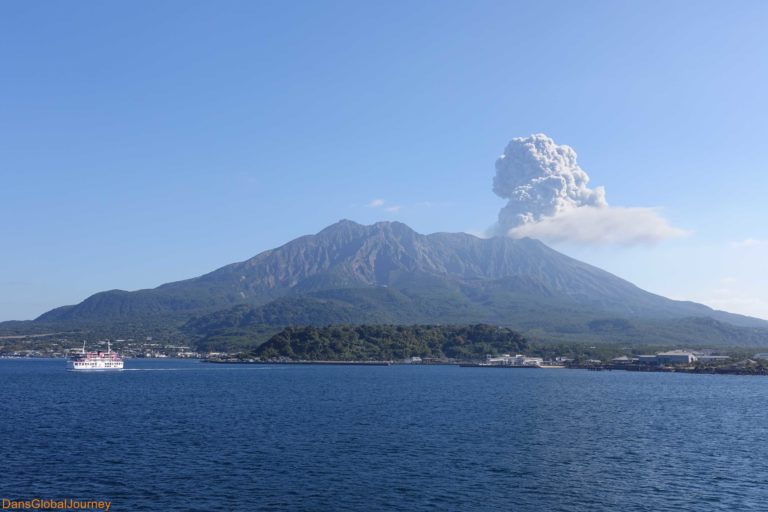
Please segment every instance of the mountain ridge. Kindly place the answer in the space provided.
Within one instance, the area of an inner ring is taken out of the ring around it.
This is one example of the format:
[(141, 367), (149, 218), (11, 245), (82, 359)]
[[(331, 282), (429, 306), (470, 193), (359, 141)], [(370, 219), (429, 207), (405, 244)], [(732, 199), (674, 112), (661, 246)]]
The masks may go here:
[[(227, 265), (201, 276), (137, 291), (112, 290), (96, 293), (80, 303), (53, 309), (36, 318), (34, 322), (70, 325), (128, 321), (187, 323), (191, 319), (238, 307), (272, 308), (268, 316), (284, 323), (295, 319), (311, 319), (314, 324), (342, 319), (396, 322), (447, 322), (454, 318), (507, 325), (552, 324), (552, 315), (577, 318), (582, 323), (601, 318), (623, 318), (640, 321), (666, 321), (703, 317), (742, 328), (768, 329), (768, 321), (725, 312), (687, 301), (675, 301), (643, 290), (633, 284), (603, 270), (553, 250), (538, 240), (497, 237), (484, 239), (464, 233), (435, 233), (423, 236), (401, 222), (378, 222), (368, 226), (344, 219), (312, 235), (303, 236), (245, 260)], [(292, 314), (280, 316), (280, 305)], [(261, 318), (262, 312), (254, 312), (254, 318)], [(376, 294), (378, 288), (389, 292)]]

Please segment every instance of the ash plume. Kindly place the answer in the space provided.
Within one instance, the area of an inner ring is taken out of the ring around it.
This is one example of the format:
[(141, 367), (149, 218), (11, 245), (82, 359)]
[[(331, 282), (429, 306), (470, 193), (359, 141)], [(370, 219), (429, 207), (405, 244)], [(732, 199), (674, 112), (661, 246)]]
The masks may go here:
[(556, 242), (568, 241), (580, 243), (617, 243), (622, 244), (653, 243), (665, 238), (681, 235), (685, 232), (669, 225), (656, 209), (637, 207), (632, 208), (610, 207), (606, 200), (604, 187), (589, 188), (589, 175), (578, 165), (576, 152), (568, 145), (558, 145), (545, 134), (535, 134), (528, 137), (512, 139), (496, 162), (496, 172), (493, 182), (493, 190), (498, 196), (508, 200), (508, 204), (499, 211), (497, 224), (493, 230), (495, 234), (516, 237), (528, 236)]

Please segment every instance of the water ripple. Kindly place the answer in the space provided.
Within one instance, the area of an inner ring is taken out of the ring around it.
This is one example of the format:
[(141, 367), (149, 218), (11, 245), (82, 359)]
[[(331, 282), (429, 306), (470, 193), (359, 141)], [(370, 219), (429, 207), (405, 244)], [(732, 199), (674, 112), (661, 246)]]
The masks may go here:
[(214, 368), (191, 361), (128, 361), (140, 366), (121, 372), (86, 375), (63, 371), (61, 361), (0, 361), (0, 386), (5, 400), (3, 406), (0, 497), (60, 497), (112, 499), (115, 510), (394, 510), (639, 511), (675, 510), (692, 511), (762, 510), (768, 499), (768, 449), (763, 439), (768, 391), (763, 378), (558, 371), (495, 372), (451, 367), (286, 367), (230, 366)]

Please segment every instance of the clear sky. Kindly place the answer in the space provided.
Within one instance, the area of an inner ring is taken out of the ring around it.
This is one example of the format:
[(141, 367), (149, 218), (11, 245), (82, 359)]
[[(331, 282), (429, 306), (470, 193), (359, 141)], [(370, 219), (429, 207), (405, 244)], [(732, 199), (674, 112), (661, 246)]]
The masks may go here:
[(486, 232), (506, 202), (492, 193), (494, 163), (511, 138), (543, 133), (574, 148), (593, 185), (603, 185), (611, 206), (656, 207), (672, 225), (690, 234), (648, 246), (555, 244), (560, 251), (602, 267), (656, 293), (768, 318), (768, 200), (768, 145), (768, 2), (464, 1), (235, 2), (231, 1), (65, 2), (20, 0), (0, 2), (0, 320), (33, 318), (52, 307), (79, 302), (94, 292), (116, 288), (132, 290), (199, 275), (347, 218), (363, 223), (399, 219), (420, 232), (449, 231)]

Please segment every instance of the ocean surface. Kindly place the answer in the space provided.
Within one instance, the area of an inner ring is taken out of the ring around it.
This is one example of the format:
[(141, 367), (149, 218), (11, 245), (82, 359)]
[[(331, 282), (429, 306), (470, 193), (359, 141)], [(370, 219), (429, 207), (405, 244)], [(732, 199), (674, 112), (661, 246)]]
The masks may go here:
[(109, 499), (115, 511), (401, 510), (624, 511), (725, 511), (768, 510), (768, 378), (565, 370), (501, 370), (436, 366), (371, 367), (210, 365), (195, 361), (127, 360), (125, 371), (113, 373), (78, 373), (65, 371), (63, 360), (0, 360), (0, 498)]

